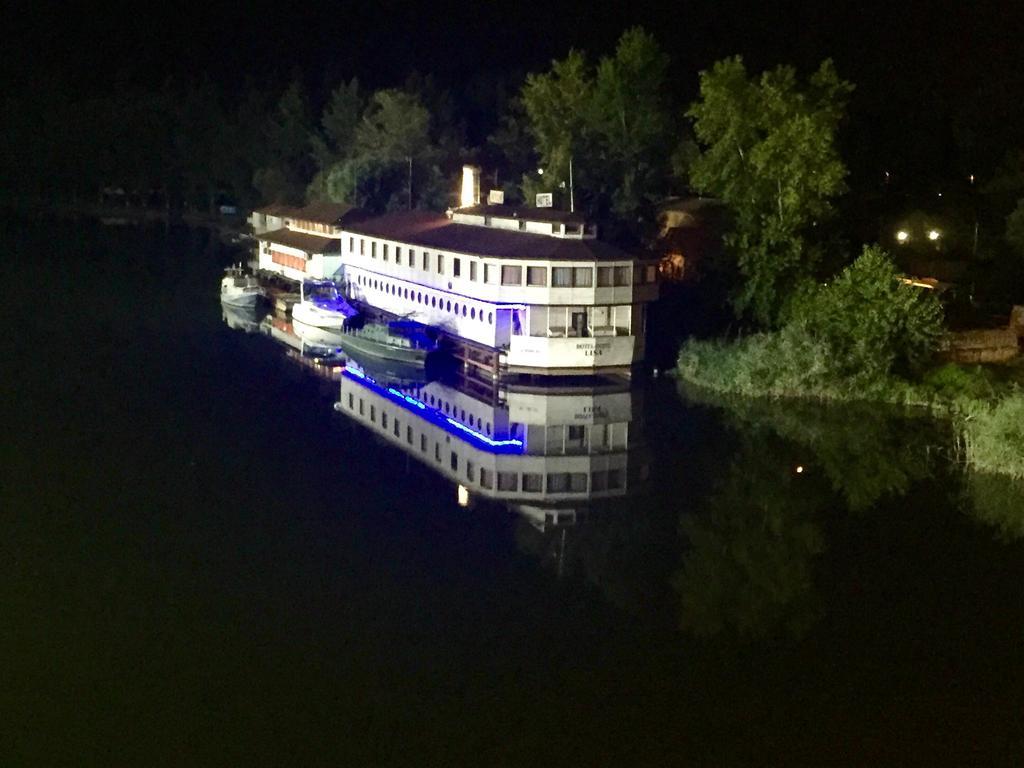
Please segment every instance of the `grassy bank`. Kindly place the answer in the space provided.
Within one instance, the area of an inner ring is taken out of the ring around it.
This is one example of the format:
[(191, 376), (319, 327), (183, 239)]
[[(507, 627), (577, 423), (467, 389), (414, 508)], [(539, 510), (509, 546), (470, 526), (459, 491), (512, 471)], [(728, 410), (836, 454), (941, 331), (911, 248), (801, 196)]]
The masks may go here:
[(952, 419), (962, 438), (967, 464), (976, 470), (1024, 478), (1024, 390), (1010, 377), (998, 377), (982, 366), (945, 365), (929, 370), (914, 381), (890, 374), (876, 377), (838, 375), (826, 345), (794, 329), (785, 329), (779, 332), (755, 334), (735, 341), (687, 341), (681, 348), (675, 375), (688, 384), (719, 394), (748, 398), (877, 403), (924, 408), (937, 417)]

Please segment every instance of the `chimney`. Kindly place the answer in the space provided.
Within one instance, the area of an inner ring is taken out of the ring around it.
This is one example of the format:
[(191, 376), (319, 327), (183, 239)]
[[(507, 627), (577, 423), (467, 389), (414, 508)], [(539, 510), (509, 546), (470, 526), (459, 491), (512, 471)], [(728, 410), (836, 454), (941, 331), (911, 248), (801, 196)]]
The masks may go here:
[(477, 166), (463, 165), (462, 186), (460, 200), (460, 207), (466, 207), (480, 204), (480, 187), (481, 169)]

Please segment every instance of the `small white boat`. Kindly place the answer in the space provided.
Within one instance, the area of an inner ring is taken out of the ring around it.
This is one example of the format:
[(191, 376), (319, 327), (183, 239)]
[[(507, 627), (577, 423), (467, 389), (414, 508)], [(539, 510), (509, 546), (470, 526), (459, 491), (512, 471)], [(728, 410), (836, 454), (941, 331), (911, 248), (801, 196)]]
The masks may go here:
[(245, 273), (240, 266), (232, 266), (227, 269), (221, 283), (220, 299), (222, 304), (234, 307), (247, 308), (255, 307), (264, 296), (264, 292), (255, 277)]
[(340, 294), (332, 281), (306, 281), (302, 285), (300, 302), (292, 306), (292, 319), (313, 327), (330, 330), (342, 330), (349, 319), (354, 317), (359, 313)]

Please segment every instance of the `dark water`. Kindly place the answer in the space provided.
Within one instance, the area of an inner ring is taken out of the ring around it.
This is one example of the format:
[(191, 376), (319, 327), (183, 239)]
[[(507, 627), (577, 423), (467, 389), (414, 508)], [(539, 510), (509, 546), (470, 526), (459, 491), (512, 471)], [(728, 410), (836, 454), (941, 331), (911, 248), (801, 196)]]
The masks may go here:
[(454, 483), (332, 408), (340, 389), (295, 362), (268, 336), (227, 327), (215, 296), (221, 266), (235, 258), (202, 231), (17, 222), (5, 227), (0, 563), (0, 765), (1020, 765), (1024, 756), (1024, 491), (1000, 480), (967, 477), (956, 467), (952, 441), (940, 425), (871, 408), (751, 407), (726, 411), (684, 400), (670, 381), (648, 382), (632, 399), (629, 493), (572, 507), (581, 514), (575, 525), (543, 525), (515, 507), (477, 498), (458, 507)]

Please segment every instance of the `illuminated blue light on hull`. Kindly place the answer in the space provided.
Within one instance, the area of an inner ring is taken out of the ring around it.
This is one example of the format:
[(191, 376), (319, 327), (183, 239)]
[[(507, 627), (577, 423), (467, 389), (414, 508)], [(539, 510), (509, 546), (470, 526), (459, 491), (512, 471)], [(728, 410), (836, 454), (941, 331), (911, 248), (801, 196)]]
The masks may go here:
[(486, 451), (496, 454), (523, 454), (525, 445), (522, 440), (516, 439), (495, 440), (425, 404), (417, 399), (391, 387), (385, 387), (355, 368), (347, 367), (342, 374), (421, 418), (443, 429), (450, 434)]

